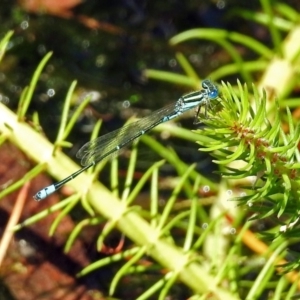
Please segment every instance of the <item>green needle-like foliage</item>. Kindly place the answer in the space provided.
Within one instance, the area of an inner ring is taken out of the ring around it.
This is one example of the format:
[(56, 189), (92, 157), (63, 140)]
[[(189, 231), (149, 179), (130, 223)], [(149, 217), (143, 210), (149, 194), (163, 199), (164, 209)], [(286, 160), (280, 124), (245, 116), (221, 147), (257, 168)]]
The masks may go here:
[[(110, 294), (114, 294), (123, 277), (134, 273), (147, 274), (153, 270), (159, 270), (156, 283), (146, 288), (139, 299), (146, 299), (159, 294), (158, 299), (165, 299), (170, 289), (179, 281), (195, 292), (195, 300), (214, 296), (219, 299), (258, 299), (273, 283), (278, 297), (286, 283), (283, 275), (278, 283), (276, 274), (278, 258), (292, 242), (299, 240), (299, 182), (300, 154), (297, 147), (299, 142), (299, 125), (295, 126), (289, 108), (282, 114), (288, 124), (289, 133), (283, 132), (279, 104), (272, 110), (267, 109), (268, 98), (265, 92), (255, 89), (248, 91), (249, 83), (259, 76), (253, 72), (267, 71), (261, 83), (256, 82), (256, 86), (266, 86), (273, 88), (273, 94), (278, 95), (281, 107), (289, 103), (298, 106), (299, 100), (284, 99), (294, 87), (298, 74), (290, 66), (299, 64), (299, 38), (298, 13), (283, 5), (275, 4), (276, 10), (289, 19), (278, 18), (271, 9), (271, 5), (262, 1), (263, 13), (249, 14), (240, 10), (242, 15), (269, 27), (274, 47), (270, 49), (254, 39), (238, 33), (215, 29), (193, 29), (173, 37), (171, 41), (172, 46), (194, 39), (207, 39), (223, 48), (232, 59), (230, 63), (217, 69), (207, 77), (214, 81), (235, 74), (248, 84), (233, 86), (224, 83), (220, 91), (220, 98), (213, 101), (206, 108), (205, 117), (201, 119), (206, 127), (194, 133), (166, 123), (153, 130), (166, 130), (175, 137), (198, 142), (201, 146), (200, 150), (208, 152), (213, 156), (223, 178), (230, 179), (228, 186), (232, 189), (239, 183), (244, 192), (234, 199), (242, 209), (233, 216), (225, 208), (218, 215), (210, 213), (218, 206), (223, 206), (223, 191), (228, 182), (215, 183), (198, 172), (195, 168), (181, 161), (174, 151), (165, 147), (149, 135), (143, 136), (140, 140), (165, 160), (156, 163), (135, 183), (134, 176), (137, 159), (137, 147), (132, 150), (123, 192), (119, 188), (117, 159), (112, 162), (111, 180), (112, 192), (103, 187), (96, 179), (106, 161), (99, 164), (93, 169), (68, 184), (75, 190), (73, 195), (15, 226), (15, 230), (34, 223), (54, 212), (59, 212), (50, 230), (52, 236), (63, 218), (79, 204), (89, 215), (77, 224), (66, 242), (65, 251), (69, 251), (76, 240), (86, 226), (97, 226), (106, 222), (99, 232), (97, 248), (101, 250), (110, 231), (117, 229), (132, 241), (133, 247), (94, 262), (79, 272), (77, 276), (84, 276), (98, 268), (118, 262), (123, 265), (116, 273), (111, 285)], [(36, 131), (38, 125), (38, 112), (32, 117), (35, 127), (26, 123), (28, 107), (42, 71), (50, 58), (50, 53), (44, 57), (27, 88), (22, 93), (17, 116), (0, 102), (0, 144), (8, 139), (38, 164), (22, 178), (0, 192), (0, 199), (19, 188), (45, 170), (58, 181), (80, 168), (62, 153), (61, 148), (70, 145), (67, 138), (76, 120), (89, 101), (88, 97), (78, 108), (75, 114), (69, 119), (70, 99), (76, 84), (72, 83), (65, 102), (62, 120), (55, 143), (51, 143)], [(273, 228), (263, 234), (273, 242), (268, 245), (267, 262), (258, 273), (253, 265), (253, 257), (247, 253), (247, 261), (244, 265), (241, 258), (245, 255), (243, 244), (244, 234), (252, 223), (244, 221), (244, 214), (252, 213), (250, 220), (272, 219)], [(150, 78), (187, 86), (198, 90), (201, 77), (183, 53), (177, 52), (176, 57), (185, 74), (177, 74), (159, 70), (148, 70), (144, 73)], [(159, 206), (159, 172), (166, 160), (177, 172), (176, 184), (163, 208)], [(215, 263), (207, 253), (214, 252), (208, 241), (213, 234), (216, 240), (226, 240), (226, 246), (222, 247), (223, 256)], [(238, 230), (233, 243), (219, 229), (225, 216), (235, 220), (231, 225)], [(149, 209), (136, 205), (135, 200), (150, 181)], [(246, 61), (234, 45), (240, 43), (258, 56), (252, 61)], [(281, 65), (288, 66), (275, 84), (270, 84), (270, 73), (274, 79), (273, 63)], [(204, 186), (208, 186), (212, 196), (212, 205), (206, 207), (198, 192)], [(288, 271), (300, 268), (300, 254), (289, 252), (293, 259), (283, 270)], [(12, 33), (9, 33), (0, 43), (0, 60), (3, 55), (5, 48)], [(290, 31), (289, 38), (282, 42), (278, 31), (284, 29)], [(154, 264), (149, 267), (140, 263), (144, 257), (150, 257)], [(176, 204), (184, 204), (178, 200), (182, 195), (188, 204), (176, 210)], [(255, 280), (245, 278), (253, 269), (258, 275)], [(246, 179), (251, 176), (255, 179), (241, 185), (239, 179)], [(100, 122), (95, 128), (92, 138), (98, 136)], [(294, 295), (293, 285), (288, 293)], [(34, 145), (29, 152), (27, 144)]]
[[(267, 117), (266, 102), (266, 93), (260, 95), (255, 88), (253, 97), (249, 95), (247, 87), (238, 83), (238, 95), (229, 84), (223, 84), (223, 92), (220, 103), (222, 107), (221, 111), (211, 110), (210, 118), (204, 122), (208, 127), (198, 133), (211, 139), (210, 143), (200, 143), (204, 147), (199, 150), (213, 152), (213, 156), (216, 158), (215, 163), (226, 166), (225, 170), (221, 172), (223, 177), (231, 179), (239, 179), (257, 175), (255, 182), (248, 189), (246, 196), (235, 198), (242, 205), (246, 205), (255, 213), (252, 218), (263, 218), (268, 216), (275, 215), (278, 221), (287, 219), (293, 222), (298, 218), (299, 210), (299, 191), (300, 185), (298, 171), (300, 166), (298, 146), (300, 126), (294, 127), (289, 110), (287, 108), (287, 114), (289, 122), (289, 134), (284, 133), (281, 127), (279, 107), (276, 108), (274, 121), (269, 121)], [(230, 167), (230, 164), (239, 161), (239, 167)], [(250, 101), (255, 102), (252, 106)]]

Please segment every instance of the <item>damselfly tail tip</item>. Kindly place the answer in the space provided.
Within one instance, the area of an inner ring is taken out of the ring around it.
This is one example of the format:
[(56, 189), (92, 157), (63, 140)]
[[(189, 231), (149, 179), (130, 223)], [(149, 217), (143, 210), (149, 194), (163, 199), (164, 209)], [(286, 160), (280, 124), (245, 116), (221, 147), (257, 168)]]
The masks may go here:
[(51, 194), (56, 190), (54, 186), (55, 185), (51, 185), (41, 190), (33, 196), (34, 200), (36, 201), (40, 201), (44, 199)]
[(40, 191), (33, 196), (34, 200), (36, 201), (40, 201), (44, 199), (46, 197), (42, 196), (44, 195), (44, 190), (42, 190)]

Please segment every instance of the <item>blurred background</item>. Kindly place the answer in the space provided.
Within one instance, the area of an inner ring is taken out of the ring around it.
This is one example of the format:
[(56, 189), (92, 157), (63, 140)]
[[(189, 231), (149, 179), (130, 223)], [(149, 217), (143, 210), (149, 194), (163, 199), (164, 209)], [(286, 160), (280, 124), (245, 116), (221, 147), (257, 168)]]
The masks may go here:
[[(241, 33), (254, 38), (267, 46), (272, 48), (272, 43), (269, 30), (263, 25), (247, 20), (238, 13), (240, 11), (261, 12), (261, 1), (218, 0), (214, 1), (176, 0), (155, 1), (137, 0), (84, 1), (76, 0), (22, 0), (16, 1), (2, 0), (0, 6), (0, 36), (3, 37), (10, 29), (15, 31), (8, 46), (6, 54), (0, 66), (0, 100), (13, 110), (16, 110), (23, 87), (29, 83), (36, 67), (41, 60), (49, 51), (53, 51), (53, 56), (45, 68), (36, 88), (29, 110), (29, 116), (35, 111), (39, 112), (40, 120), (44, 133), (51, 142), (55, 139), (65, 96), (72, 81), (76, 79), (78, 82), (72, 104), (75, 109), (89, 92), (93, 95), (91, 103), (79, 119), (69, 139), (73, 147), (64, 151), (73, 158), (79, 148), (87, 141), (97, 120), (103, 119), (101, 134), (109, 132), (123, 125), (128, 118), (134, 115), (142, 117), (163, 106), (178, 99), (181, 95), (190, 91), (186, 86), (148, 79), (145, 75), (146, 68), (167, 71), (179, 74), (183, 72), (176, 59), (176, 51), (182, 51), (193, 66), (199, 77), (208, 79), (211, 72), (229, 63), (232, 59), (226, 51), (211, 41), (198, 40), (171, 46), (168, 41), (175, 35), (186, 30), (196, 28), (217, 28)], [(109, 299), (104, 297), (115, 270), (108, 268), (95, 272), (75, 284), (71, 275), (100, 255), (90, 248), (90, 240), (82, 241), (72, 256), (55, 257), (54, 253), (61, 253), (61, 245), (49, 248), (46, 256), (57, 268), (51, 271), (55, 276), (49, 278), (50, 263), (46, 266), (39, 253), (49, 246), (50, 241), (44, 231), (42, 240), (38, 235), (33, 238), (35, 246), (43, 244), (37, 251), (30, 246), (26, 237), (29, 233), (23, 231), (22, 236), (16, 244), (23, 249), (27, 261), (33, 260), (32, 273), (27, 279), (29, 283), (26, 290), (19, 277), (14, 277), (9, 269), (13, 259), (7, 263), (4, 279), (5, 283), (0, 291), (0, 299)], [(180, 157), (188, 164), (199, 160), (199, 170), (207, 174), (211, 174), (215, 167), (210, 163), (211, 159), (197, 151), (198, 146), (191, 143), (174, 140), (163, 142), (175, 148)], [(62, 282), (67, 285), (75, 286), (73, 295), (69, 298), (51, 293), (41, 296), (43, 290), (49, 291), (46, 286), (51, 281)], [(133, 299), (143, 290), (142, 281), (134, 282), (130, 278), (130, 284), (137, 290), (129, 290), (125, 279), (117, 295), (121, 299)], [(235, 48), (245, 60), (255, 59), (252, 51), (240, 45)], [(186, 288), (178, 285), (178, 291), (174, 291), (174, 297), (169, 299), (185, 299), (189, 293)], [(8, 147), (2, 155), (2, 161), (8, 161), (14, 152)], [(179, 120), (182, 126), (193, 128), (193, 118)], [(300, 1), (284, 1), (296, 10), (300, 11)], [(239, 75), (230, 75), (221, 79), (235, 83)], [(142, 163), (141, 172), (145, 170), (158, 158)], [(102, 290), (104, 294), (90, 295), (86, 290)], [(2, 212), (4, 225), (9, 213)], [(172, 169), (165, 167), (165, 174), (172, 174)], [(39, 262), (43, 271), (37, 275)], [(107, 184), (105, 174), (101, 180)], [(32, 215), (36, 208), (26, 214)], [(216, 181), (218, 176), (210, 175)], [(47, 273), (44, 280), (41, 275)], [(88, 258), (83, 257), (83, 250)], [(64, 282), (63, 276), (69, 277)], [(32, 232), (30, 239), (32, 244)]]
[[(4, 100), (11, 108), (16, 107), (22, 88), (27, 85), (37, 65), (43, 56), (50, 51), (54, 53), (37, 88), (31, 111), (38, 110), (41, 115), (40, 121), (50, 139), (54, 138), (55, 132), (48, 132), (47, 128), (53, 128), (53, 123), (61, 111), (63, 100), (72, 80), (78, 80), (77, 97), (74, 101), (80, 101), (86, 93), (94, 91), (93, 106), (98, 114), (95, 118), (102, 117), (106, 123), (105, 128), (109, 131), (122, 125), (124, 121), (117, 122), (118, 117), (127, 118), (129, 113), (123, 112), (128, 107), (153, 110), (178, 99), (179, 95), (191, 91), (184, 86), (167, 84), (147, 79), (143, 74), (146, 68), (182, 73), (181, 68), (175, 58), (176, 51), (183, 51), (201, 78), (209, 76), (210, 72), (227, 63), (232, 59), (215, 43), (203, 40), (171, 47), (168, 42), (171, 37), (185, 30), (196, 28), (217, 28), (240, 32), (255, 38), (266, 44), (270, 43), (269, 33), (265, 27), (245, 20), (233, 12), (237, 9), (261, 10), (260, 1), (175, 1), (152, 1), (118, 0), (106, 1), (36, 0), (12, 2), (3, 0), (0, 9), (1, 25), (0, 32), (2, 36), (9, 30), (14, 30), (14, 35), (9, 45), (9, 50), (1, 65), (0, 82), (0, 91)], [(79, 130), (90, 132), (93, 120), (83, 120)], [(251, 52), (240, 46), (239, 50), (244, 59), (251, 58)], [(223, 79), (236, 82), (238, 75)], [(82, 141), (77, 135), (76, 140), (82, 145)], [(113, 119), (113, 124), (108, 123)]]

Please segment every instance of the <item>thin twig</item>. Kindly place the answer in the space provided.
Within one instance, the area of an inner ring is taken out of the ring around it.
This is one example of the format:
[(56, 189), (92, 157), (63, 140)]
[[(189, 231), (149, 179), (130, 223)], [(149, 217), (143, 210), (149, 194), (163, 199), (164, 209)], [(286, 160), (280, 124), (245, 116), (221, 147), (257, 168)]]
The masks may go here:
[(20, 191), (15, 204), (11, 215), (4, 232), (2, 239), (0, 243), (0, 267), (1, 267), (4, 257), (6, 253), (13, 234), (13, 231), (10, 229), (18, 223), (19, 219), (25, 203), (25, 201), (28, 195), (28, 191), (30, 186), (30, 182), (26, 182)]

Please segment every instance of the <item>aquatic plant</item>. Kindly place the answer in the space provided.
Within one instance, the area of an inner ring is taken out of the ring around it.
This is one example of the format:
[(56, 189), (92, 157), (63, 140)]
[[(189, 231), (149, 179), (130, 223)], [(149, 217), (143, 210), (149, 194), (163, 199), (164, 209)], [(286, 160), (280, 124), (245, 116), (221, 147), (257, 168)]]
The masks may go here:
[[(170, 40), (173, 45), (197, 38), (208, 38), (219, 43), (232, 57), (232, 63), (218, 69), (208, 77), (217, 81), (225, 76), (236, 74), (242, 78), (236, 84), (222, 83), (219, 97), (208, 108), (206, 117), (201, 119), (205, 127), (194, 132), (166, 124), (159, 127), (157, 131), (168, 130), (172, 135), (197, 142), (201, 145), (201, 151), (207, 151), (214, 157), (222, 179), (220, 183), (215, 183), (195, 170), (195, 165), (190, 166), (180, 160), (174, 151), (163, 146), (150, 136), (142, 136), (141, 141), (158, 153), (164, 160), (157, 162), (135, 182), (134, 177), (138, 148), (136, 143), (131, 153), (123, 191), (118, 191), (118, 160), (114, 159), (111, 164), (111, 192), (96, 180), (106, 162), (100, 163), (91, 173), (83, 174), (68, 185), (73, 188), (73, 194), (16, 226), (14, 230), (30, 225), (55, 212), (59, 212), (49, 233), (53, 235), (64, 217), (79, 204), (87, 213), (87, 217), (79, 222), (70, 233), (65, 246), (65, 252), (70, 250), (75, 240), (86, 226), (99, 226), (105, 224), (98, 235), (97, 248), (102, 250), (107, 236), (116, 228), (132, 242), (131, 247), (94, 262), (81, 271), (77, 276), (83, 276), (99, 268), (118, 262), (123, 264), (112, 280), (110, 294), (114, 294), (123, 277), (155, 273), (152, 278), (154, 283), (148, 285), (138, 299), (147, 299), (154, 295), (163, 300), (180, 281), (194, 293), (193, 299), (209, 297), (224, 299), (256, 299), (269, 296), (278, 299), (292, 297), (299, 288), (297, 279), (300, 257), (296, 252), (288, 252), (288, 248), (298, 241), (299, 224), (299, 126), (290, 109), (298, 104), (299, 99), (287, 99), (297, 82), (297, 67), (299, 63), (299, 38), (298, 13), (285, 5), (277, 3), (271, 10), (269, 1), (262, 1), (264, 13), (248, 13), (239, 11), (241, 15), (264, 24), (270, 28), (274, 49), (270, 49), (253, 39), (236, 33), (213, 29), (195, 29), (179, 34)], [(40, 63), (28, 87), (24, 89), (17, 112), (13, 112), (0, 102), (0, 121), (1, 143), (8, 140), (13, 143), (37, 164), (26, 176), (0, 191), (0, 199), (18, 189), (45, 170), (58, 181), (80, 168), (62, 152), (61, 147), (70, 146), (67, 140), (75, 121), (90, 99), (85, 99), (73, 116), (69, 118), (70, 101), (76, 82), (72, 83), (66, 98), (56, 142), (50, 143), (40, 132), (37, 112), (28, 123), (27, 111), (38, 79), (51, 56), (49, 52)], [(145, 71), (148, 77), (181, 84), (197, 89), (201, 81), (192, 66), (182, 53), (178, 53), (177, 58), (186, 74), (175, 74), (152, 70)], [(167, 199), (163, 208), (159, 208), (159, 171), (165, 161), (174, 166), (178, 174), (174, 188)], [(254, 61), (245, 62), (232, 43), (239, 42), (255, 51), (258, 56)], [(150, 182), (149, 210), (133, 203), (147, 182)], [(264, 220), (272, 224), (258, 236), (253, 233), (255, 226), (265, 225)], [(8, 33), (0, 45), (0, 53), (4, 54), (4, 49), (12, 33)], [(278, 30), (289, 30), (288, 38), (281, 41)], [(100, 122), (95, 127), (91, 139), (99, 135)], [(256, 82), (257, 74), (262, 71), (261, 80)], [(274, 16), (274, 11), (280, 12), (280, 16)], [(259, 254), (264, 260), (255, 260)], [(187, 200), (178, 201), (180, 196)], [(247, 275), (255, 274), (254, 279)], [(251, 254), (245, 247), (252, 249)], [(292, 258), (287, 261), (287, 254)]]

